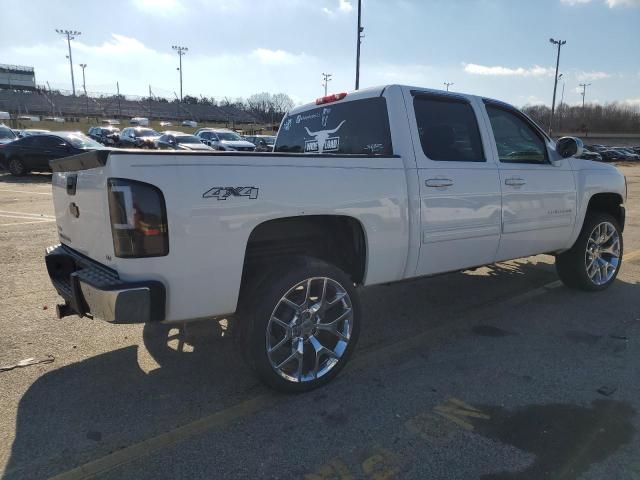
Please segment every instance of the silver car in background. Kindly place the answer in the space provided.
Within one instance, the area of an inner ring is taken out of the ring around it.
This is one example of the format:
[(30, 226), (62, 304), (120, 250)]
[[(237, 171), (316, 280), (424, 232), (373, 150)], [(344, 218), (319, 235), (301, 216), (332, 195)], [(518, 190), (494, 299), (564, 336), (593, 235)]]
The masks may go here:
[(199, 138), (201, 142), (212, 147), (217, 150), (224, 151), (255, 151), (255, 146), (253, 143), (243, 140), (241, 136), (232, 130), (226, 129), (203, 128), (195, 131), (195, 136)]

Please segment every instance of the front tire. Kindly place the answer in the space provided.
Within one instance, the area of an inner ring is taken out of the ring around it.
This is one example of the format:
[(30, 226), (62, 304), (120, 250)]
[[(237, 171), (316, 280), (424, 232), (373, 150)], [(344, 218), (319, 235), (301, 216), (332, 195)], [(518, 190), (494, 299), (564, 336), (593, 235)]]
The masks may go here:
[(617, 221), (612, 215), (601, 212), (587, 213), (580, 235), (571, 249), (557, 256), (556, 261), (556, 267), (559, 277), (566, 286), (587, 291), (599, 291), (608, 288), (615, 280), (622, 264), (623, 248), (623, 240), (620, 226)]
[(11, 158), (8, 163), (8, 170), (12, 175), (17, 176), (22, 176), (27, 175), (28, 171), (23, 161), (19, 158)]
[(335, 377), (348, 361), (358, 340), (361, 311), (359, 299), (352, 280), (340, 269), (323, 261), (307, 257), (298, 257), (287, 261), (285, 265), (272, 268), (251, 286), (244, 288), (239, 313), (242, 345), (247, 359), (261, 381), (277, 390), (287, 392), (305, 392), (322, 386)]

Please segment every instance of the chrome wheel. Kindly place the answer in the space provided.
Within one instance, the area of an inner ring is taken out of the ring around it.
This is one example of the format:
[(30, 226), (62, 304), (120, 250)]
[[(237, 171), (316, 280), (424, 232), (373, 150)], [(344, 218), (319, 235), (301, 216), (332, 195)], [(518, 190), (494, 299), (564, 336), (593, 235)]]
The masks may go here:
[(599, 286), (607, 283), (613, 278), (617, 271), (620, 260), (621, 245), (619, 233), (613, 224), (606, 222), (602, 222), (595, 226), (587, 241), (587, 246), (585, 256), (585, 265), (587, 274), (589, 278), (594, 284)]
[(339, 363), (346, 350), (352, 336), (354, 316), (352, 302), (345, 288), (335, 280), (325, 277), (312, 277), (300, 282), (286, 292), (277, 304), (270, 317), (266, 331), (266, 351), (272, 368), (278, 375), (291, 382), (307, 382), (315, 380), (325, 375)]

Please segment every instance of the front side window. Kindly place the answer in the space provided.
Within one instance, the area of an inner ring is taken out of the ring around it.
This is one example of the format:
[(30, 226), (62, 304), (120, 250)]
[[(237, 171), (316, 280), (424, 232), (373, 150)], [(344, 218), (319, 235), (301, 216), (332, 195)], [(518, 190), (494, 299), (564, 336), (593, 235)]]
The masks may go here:
[(158, 136), (158, 134), (155, 130), (151, 129), (139, 129), (135, 131), (135, 135), (138, 137), (145, 137)]
[(39, 137), (33, 136), (27, 136), (22, 139), (19, 143), (20, 146), (25, 147), (34, 147), (39, 146)]
[(547, 152), (545, 142), (532, 126), (519, 115), (506, 109), (490, 104), (485, 104), (493, 131), (498, 153), (499, 161), (504, 163), (547, 164)]
[(65, 142), (62, 139), (54, 137), (41, 137), (39, 146), (45, 148), (61, 148), (65, 146)]
[(74, 147), (80, 149), (102, 149), (105, 147), (103, 145), (88, 137), (80, 133), (74, 133), (64, 133), (60, 134), (61, 139), (58, 143), (68, 142)]
[(284, 118), (275, 143), (274, 152), (284, 152), (318, 154), (328, 153), (343, 154), (392, 155), (393, 152), (386, 101), (382, 96), (334, 104), (330, 103), (295, 114), (289, 114)]
[(467, 101), (442, 96), (416, 95), (414, 99), (414, 107), (419, 136), (424, 154), (431, 160), (438, 161), (484, 162), (485, 158), (480, 134), (475, 114), (472, 107)]

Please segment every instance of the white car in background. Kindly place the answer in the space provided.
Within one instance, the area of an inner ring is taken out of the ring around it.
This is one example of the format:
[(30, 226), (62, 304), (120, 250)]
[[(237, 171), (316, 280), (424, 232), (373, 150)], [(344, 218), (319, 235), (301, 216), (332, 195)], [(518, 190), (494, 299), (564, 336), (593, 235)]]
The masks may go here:
[(198, 124), (197, 123), (196, 121), (192, 120), (185, 120), (182, 122), (182, 126), (190, 127), (192, 128), (196, 128)]
[(237, 133), (232, 130), (226, 129), (203, 128), (196, 131), (195, 134), (203, 143), (212, 147), (217, 150), (224, 151), (254, 151), (256, 147), (253, 143), (245, 140)]

